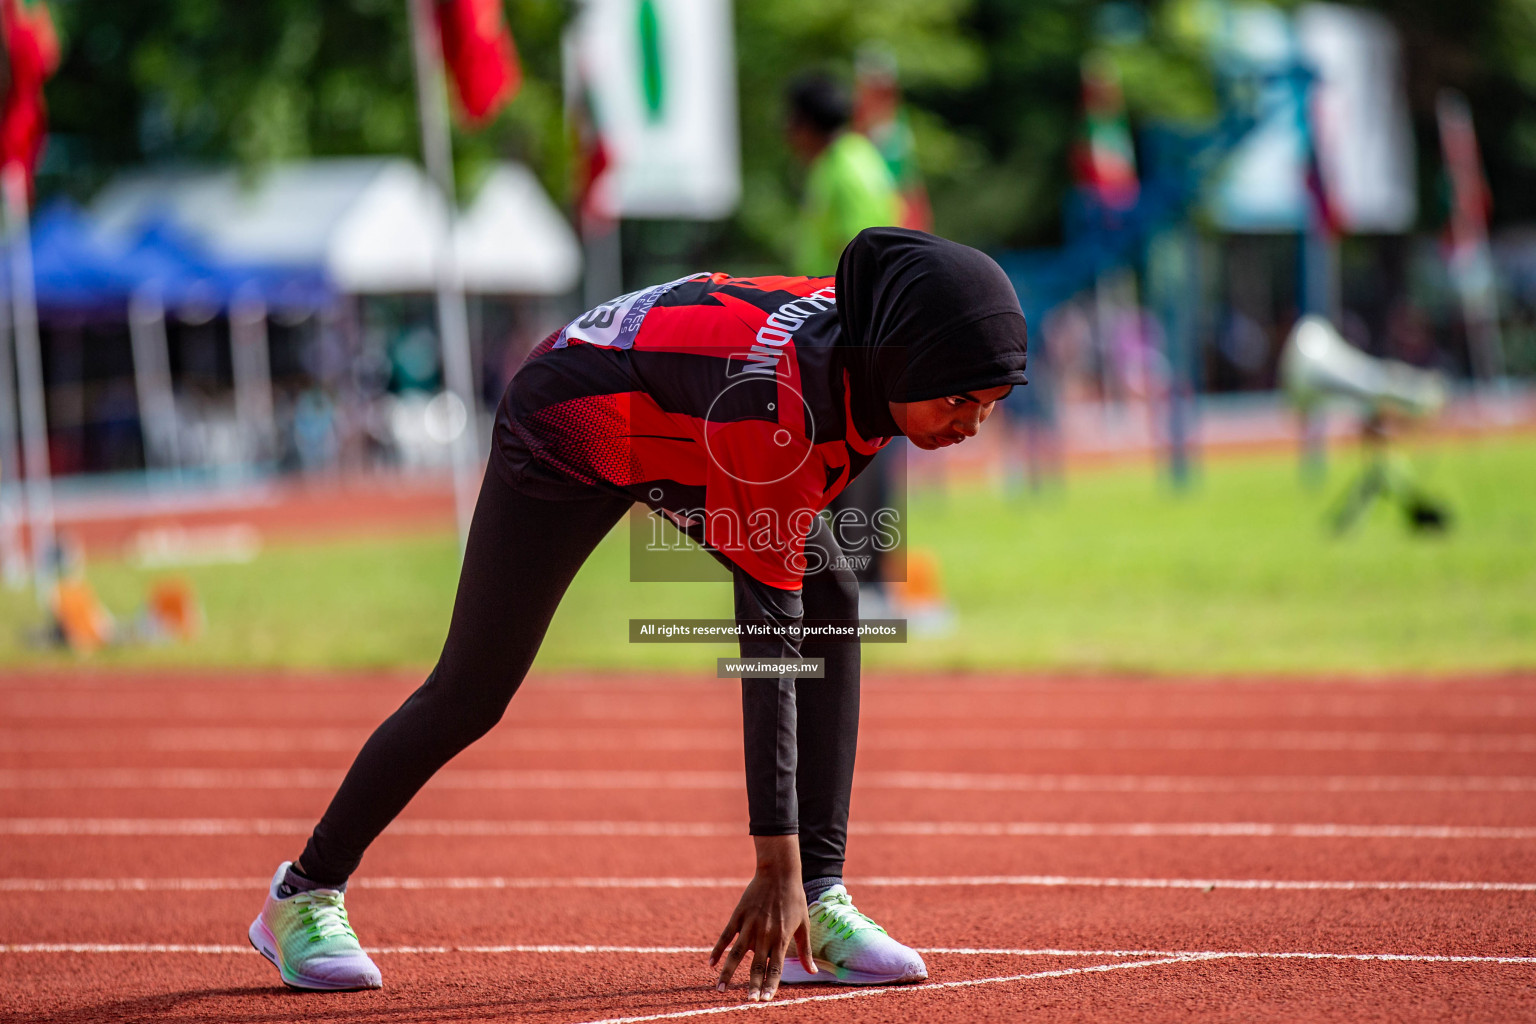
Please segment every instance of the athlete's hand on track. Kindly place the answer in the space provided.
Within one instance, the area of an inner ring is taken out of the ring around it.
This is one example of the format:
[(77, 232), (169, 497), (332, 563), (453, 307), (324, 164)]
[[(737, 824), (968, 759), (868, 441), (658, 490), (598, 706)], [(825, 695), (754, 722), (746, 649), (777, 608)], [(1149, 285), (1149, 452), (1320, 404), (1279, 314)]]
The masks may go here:
[(749, 974), (748, 1000), (772, 1000), (780, 983), (786, 951), (792, 939), (796, 944), (802, 965), (810, 973), (818, 972), (810, 953), (808, 912), (802, 881), (797, 836), (754, 837), (757, 850), (757, 869), (709, 957), (713, 968), (734, 937), (735, 941), (720, 968), (718, 990), (724, 993), (738, 965), (750, 949), (754, 954)]

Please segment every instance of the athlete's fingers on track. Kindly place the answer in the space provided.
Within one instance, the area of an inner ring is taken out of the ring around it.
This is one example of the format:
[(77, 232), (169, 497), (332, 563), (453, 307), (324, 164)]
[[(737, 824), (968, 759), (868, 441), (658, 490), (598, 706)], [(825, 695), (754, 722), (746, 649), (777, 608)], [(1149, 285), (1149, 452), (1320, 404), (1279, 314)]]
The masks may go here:
[(772, 993), (782, 972), (782, 961), (787, 938), (775, 923), (770, 923), (759, 932), (758, 939), (754, 944), (754, 957), (750, 972), (748, 997), (750, 1001), (772, 999)]
[(714, 967), (719, 960), (723, 952), (740, 930), (743, 912), (739, 905), (727, 923), (712, 951), (709, 958), (709, 966)]
[(801, 915), (793, 937), (798, 957), (803, 968), (809, 973), (818, 973), (818, 968), (815, 963), (809, 938), (809, 924), (808, 915)]
[(747, 997), (749, 1001), (757, 1001), (763, 997), (764, 982), (768, 972), (767, 967), (768, 957), (763, 942), (755, 950), (750, 970)]
[(721, 970), (717, 989), (721, 992), (725, 991), (737, 967), (748, 951), (755, 944), (747, 932), (742, 932), (738, 937), (730, 952), (727, 956)]
[(773, 942), (768, 960), (767, 972), (762, 987), (762, 1001), (768, 1001), (773, 999), (780, 984), (788, 941), (787, 936), (782, 936)]

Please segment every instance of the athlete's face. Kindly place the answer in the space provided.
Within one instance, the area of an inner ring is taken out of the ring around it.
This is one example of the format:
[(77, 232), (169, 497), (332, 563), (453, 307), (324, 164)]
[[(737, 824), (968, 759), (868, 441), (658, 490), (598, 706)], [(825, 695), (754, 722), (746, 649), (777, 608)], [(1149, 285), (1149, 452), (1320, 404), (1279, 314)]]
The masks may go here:
[(904, 434), (918, 447), (925, 450), (934, 450), (959, 443), (977, 433), (980, 426), (992, 413), (995, 403), (1008, 395), (1012, 386), (1001, 386), (941, 398), (909, 403), (889, 403), (893, 417)]

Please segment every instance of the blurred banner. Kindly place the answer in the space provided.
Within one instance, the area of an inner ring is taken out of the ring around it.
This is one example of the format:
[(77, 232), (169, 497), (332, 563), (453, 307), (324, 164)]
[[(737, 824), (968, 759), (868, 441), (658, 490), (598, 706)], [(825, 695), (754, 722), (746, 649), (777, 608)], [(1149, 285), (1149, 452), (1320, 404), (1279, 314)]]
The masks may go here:
[(1209, 197), (1211, 215), (1218, 226), (1231, 231), (1298, 231), (1307, 227), (1309, 202), (1304, 188), (1306, 157), (1301, 129), (1301, 107), (1290, 75), (1296, 64), (1295, 43), (1287, 15), (1274, 7), (1221, 5), (1220, 29), (1213, 41), (1220, 55), (1260, 77), (1256, 104), (1258, 122), (1229, 155)]
[(1211, 197), (1211, 211), (1219, 226), (1236, 231), (1296, 231), (1307, 229), (1316, 197), (1308, 195), (1308, 170), (1315, 153), (1329, 207), (1345, 232), (1394, 233), (1410, 230), (1415, 217), (1415, 173), (1412, 136), (1397, 34), (1387, 19), (1373, 12), (1329, 4), (1307, 4), (1292, 17), (1277, 8), (1256, 5), (1226, 6), (1214, 41), (1224, 57), (1247, 66), (1259, 78), (1258, 124), (1233, 153)]
[(1498, 305), (1498, 289), (1487, 223), (1492, 209), (1492, 198), (1482, 166), (1471, 111), (1464, 97), (1453, 90), (1442, 90), (1437, 98), (1437, 119), (1451, 193), (1451, 207), (1447, 225), (1448, 261), (1452, 279), (1460, 296), (1474, 375), (1486, 379), (1501, 379), (1504, 374), (1504, 359)]
[(1416, 213), (1416, 186), (1412, 132), (1397, 34), (1386, 17), (1371, 11), (1328, 4), (1310, 4), (1296, 13), (1296, 27), (1304, 59), (1320, 77), (1319, 88), (1314, 92), (1310, 114), (1316, 126), (1318, 156), (1329, 198), (1345, 230), (1361, 233), (1400, 233), (1412, 229)]
[(604, 153), (603, 166), (591, 185), (588, 206), (609, 217), (719, 219), (729, 215), (738, 204), (741, 188), (734, 54), (729, 0), (583, 0), (564, 43), (566, 91), (572, 107), (585, 106)]

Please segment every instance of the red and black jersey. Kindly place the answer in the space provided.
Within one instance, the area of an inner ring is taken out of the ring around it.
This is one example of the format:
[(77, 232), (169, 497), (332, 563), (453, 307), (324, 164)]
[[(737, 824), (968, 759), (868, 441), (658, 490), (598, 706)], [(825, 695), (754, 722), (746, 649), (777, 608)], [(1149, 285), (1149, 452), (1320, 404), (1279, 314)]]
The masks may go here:
[(574, 481), (618, 491), (662, 513), (758, 581), (787, 591), (800, 587), (804, 566), (803, 544), (815, 518), (889, 440), (858, 437), (849, 412), (847, 378), (833, 352), (840, 331), (832, 278), (775, 277), (737, 278), (718, 273), (700, 274), (625, 295), (588, 312), (537, 347), (509, 385), (497, 417), (494, 454), (526, 475)]
[[(621, 494), (660, 512), (732, 565), (737, 620), (774, 626), (772, 635), (740, 637), (743, 658), (798, 656), (803, 603), (806, 539), (819, 526), (817, 516), (889, 440), (860, 438), (849, 415), (848, 378), (835, 347), (840, 334), (833, 278), (770, 277), (738, 278), (704, 273), (625, 295), (585, 313), (537, 347), (509, 384), (496, 418), (492, 462), (515, 486), (555, 500), (594, 486)], [(758, 836), (797, 832), (796, 683), (790, 677), (742, 680), (750, 830)]]

